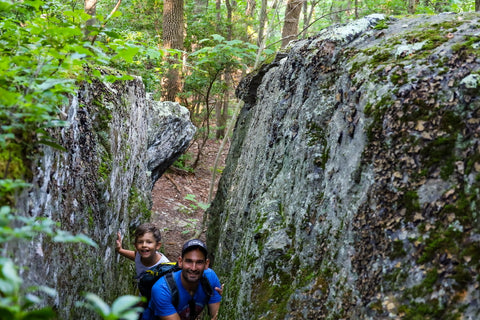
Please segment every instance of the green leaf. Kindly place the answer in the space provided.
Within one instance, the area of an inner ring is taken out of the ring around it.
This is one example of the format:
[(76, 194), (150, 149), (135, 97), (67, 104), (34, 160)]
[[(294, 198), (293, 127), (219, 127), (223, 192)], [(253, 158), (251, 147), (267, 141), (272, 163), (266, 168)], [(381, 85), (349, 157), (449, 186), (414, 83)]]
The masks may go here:
[(39, 285), (38, 290), (43, 292), (47, 294), (47, 295), (51, 297), (55, 297), (57, 295), (57, 291), (54, 289), (47, 286), (40, 286)]
[(14, 264), (10, 259), (3, 260), (2, 266), (0, 264), (2, 278), (6, 279), (2, 281), (2, 286), (0, 287), (2, 292), (7, 295), (14, 295), (19, 289), (22, 282), (22, 278), (18, 277), (17, 271)]
[(63, 85), (67, 84), (74, 83), (74, 80), (72, 79), (48, 79), (37, 87), (39, 88), (37, 89), (44, 91), (49, 89), (55, 86), (60, 84)]
[(151, 59), (160, 59), (164, 56), (163, 55), (162, 51), (158, 50), (159, 49), (148, 48), (145, 53), (145, 55), (149, 57)]
[(31, 311), (22, 317), (22, 320), (41, 320), (52, 319), (56, 319), (56, 313), (49, 307), (41, 309)]
[(98, 248), (98, 245), (91, 239), (85, 235), (83, 234), (79, 234), (75, 236), (70, 233), (66, 231), (61, 230), (56, 232), (58, 233), (54, 236), (53, 240), (54, 242), (71, 243), (84, 243), (96, 248)]
[(131, 310), (128, 309), (131, 309), (137, 305), (141, 300), (141, 298), (137, 296), (127, 295), (120, 297), (113, 302), (111, 309), (113, 314), (118, 315), (116, 316), (121, 316), (126, 312)]
[(41, 140), (37, 141), (41, 144), (43, 144), (51, 147), (58, 150), (65, 152), (68, 150), (54, 141), (50, 140), (41, 139)]
[(239, 44), (243, 44), (243, 41), (239, 40), (232, 40), (230, 41), (226, 41), (226, 44), (230, 46), (234, 46)]
[(13, 308), (11, 307), (5, 306), (4, 307), (0, 301), (0, 320), (8, 320), (15, 319), (15, 316), (11, 309)]
[(116, 54), (115, 59), (122, 59), (126, 61), (127, 62), (132, 62), (134, 56), (139, 52), (139, 48), (135, 46), (136, 47), (132, 46), (128, 47), (124, 47), (117, 51), (117, 56)]
[(111, 82), (113, 83), (117, 81), (128, 80), (130, 80), (135, 79), (132, 76), (124, 74), (125, 75), (106, 75), (104, 79), (109, 82)]
[(109, 316), (110, 312), (110, 308), (100, 297), (95, 294), (91, 293), (87, 293), (85, 294), (85, 298), (87, 301), (87, 306), (89, 307), (99, 314), (103, 317)]
[(0, 12), (4, 11), (8, 11), (12, 5), (10, 2), (2, 0), (0, 0)]
[(37, 296), (30, 293), (27, 293), (25, 296), (25, 301), (23, 307), (22, 305), (22, 309), (27, 309), (32, 306), (36, 304), (38, 304), (42, 302), (42, 299), (41, 299)]
[(222, 36), (217, 34), (213, 34), (212, 36), (211, 34), (212, 39), (217, 41), (220, 42), (224, 41), (226, 39)]
[(118, 11), (115, 11), (113, 15), (109, 16), (109, 18), (113, 18), (122, 16), (122, 12), (117, 10)]
[(184, 199), (189, 200), (195, 202), (198, 200), (194, 199), (197, 197), (193, 194), (187, 194), (184, 198)]

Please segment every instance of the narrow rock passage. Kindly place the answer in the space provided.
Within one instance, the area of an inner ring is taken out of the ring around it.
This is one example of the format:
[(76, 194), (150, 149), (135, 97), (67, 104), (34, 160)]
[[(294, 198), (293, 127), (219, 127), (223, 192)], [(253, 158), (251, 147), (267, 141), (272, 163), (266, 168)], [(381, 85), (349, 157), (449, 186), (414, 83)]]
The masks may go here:
[[(156, 183), (152, 191), (152, 221), (158, 224), (162, 234), (162, 252), (171, 260), (176, 260), (180, 254), (182, 245), (186, 240), (190, 239), (201, 226), (204, 211), (195, 202), (188, 199), (193, 195), (195, 200), (202, 203), (207, 203), (212, 175), (212, 171), (221, 142), (209, 139), (205, 146), (198, 166), (193, 173), (185, 170), (179, 170), (175, 168), (170, 168)], [(218, 166), (214, 191), (216, 191), (216, 187), (222, 171), (225, 165), (225, 159), (228, 152), (228, 143), (222, 152)], [(196, 142), (187, 150), (187, 156), (191, 157), (187, 162), (187, 166), (191, 166), (198, 151)], [(201, 238), (205, 240), (205, 233), (202, 232)]]

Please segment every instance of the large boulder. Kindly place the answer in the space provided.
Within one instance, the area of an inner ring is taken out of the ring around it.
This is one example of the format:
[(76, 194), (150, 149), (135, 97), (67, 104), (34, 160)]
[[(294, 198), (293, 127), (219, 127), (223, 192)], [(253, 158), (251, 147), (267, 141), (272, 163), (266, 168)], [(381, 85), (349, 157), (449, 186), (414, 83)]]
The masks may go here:
[(480, 266), (480, 93), (479, 84), (480, 22), (478, 14), (447, 14), (435, 16), (416, 16), (398, 20), (377, 15), (323, 30), (315, 37), (295, 42), (272, 62), (246, 77), (238, 88), (238, 96), (246, 102), (237, 121), (230, 151), (216, 197), (209, 211), (208, 245), (213, 253), (214, 267), (226, 285), (219, 319), (478, 319), (480, 315), (480, 292), (478, 283)]
[(151, 172), (152, 182), (155, 183), (170, 165), (174, 163), (187, 149), (196, 132), (196, 128), (190, 120), (190, 115), (188, 109), (175, 102), (168, 101), (164, 102), (152, 101), (152, 123), (149, 128), (148, 143), (148, 168)]
[[(47, 217), (59, 223), (59, 228), (75, 234), (83, 233), (98, 244), (98, 248), (77, 244), (59, 244), (46, 237), (34, 238), (30, 244), (9, 242), (5, 251), (12, 256), (20, 271), (25, 287), (45, 285), (56, 290), (56, 296), (46, 298), (44, 303), (54, 307), (58, 311), (59, 319), (95, 319), (94, 314), (76, 305), (84, 292), (95, 293), (110, 304), (121, 295), (135, 294), (134, 265), (114, 251), (117, 231), (122, 232), (124, 246), (129, 248), (136, 225), (150, 220), (152, 178), (151, 171), (158, 175), (159, 171), (148, 165), (154, 161), (157, 167), (164, 167), (183, 151), (187, 139), (175, 124), (167, 125), (159, 120), (159, 112), (173, 124), (178, 115), (171, 113), (172, 109), (169, 104), (154, 102), (147, 96), (141, 78), (135, 78), (130, 81), (118, 81), (112, 84), (95, 81), (83, 84), (77, 95), (73, 96), (69, 105), (63, 106), (61, 113), (69, 125), (51, 133), (62, 149), (43, 145), (37, 155), (32, 155), (32, 185), (16, 198), (17, 214), (41, 218)], [(169, 135), (171, 129), (181, 142), (172, 137), (169, 141), (170, 154), (166, 155), (151, 154), (147, 149), (151, 135)], [(186, 128), (186, 112), (179, 105), (175, 109), (182, 109), (179, 122)]]

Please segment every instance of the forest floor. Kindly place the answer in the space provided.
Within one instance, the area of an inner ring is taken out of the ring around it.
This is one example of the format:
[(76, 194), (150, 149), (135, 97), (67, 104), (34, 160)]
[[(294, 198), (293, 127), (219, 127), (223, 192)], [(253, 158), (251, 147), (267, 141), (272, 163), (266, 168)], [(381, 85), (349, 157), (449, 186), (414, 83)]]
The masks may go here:
[[(176, 261), (181, 253), (181, 248), (184, 242), (192, 238), (202, 227), (203, 216), (205, 211), (200, 207), (198, 203), (207, 204), (215, 160), (222, 142), (217, 140), (209, 139), (204, 148), (198, 164), (193, 173), (170, 167), (155, 184), (152, 193), (152, 222), (156, 223), (162, 234), (162, 252), (172, 261)], [(225, 159), (228, 152), (229, 143), (226, 143), (219, 158), (215, 182), (212, 197), (213, 201), (221, 173), (225, 165)], [(198, 152), (198, 146), (195, 142), (185, 153), (193, 158), (186, 162), (186, 167), (191, 167)], [(205, 230), (201, 231), (200, 239), (205, 240)], [(193, 196), (194, 201), (190, 200)]]

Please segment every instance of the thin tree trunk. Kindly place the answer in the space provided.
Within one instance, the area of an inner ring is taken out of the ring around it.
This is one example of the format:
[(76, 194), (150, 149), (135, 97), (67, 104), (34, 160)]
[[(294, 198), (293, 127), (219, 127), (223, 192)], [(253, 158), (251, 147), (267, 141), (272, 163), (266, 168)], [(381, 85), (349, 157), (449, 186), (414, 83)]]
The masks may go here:
[(478, 12), (480, 11), (480, 0), (475, 0), (475, 11)]
[[(225, 135), (223, 138), (222, 142), (217, 153), (212, 171), (212, 178), (210, 182), (209, 192), (208, 197), (207, 204), (211, 204), (213, 196), (213, 190), (215, 185), (216, 177), (216, 173), (221, 153), (222, 153), (226, 143), (229, 135), (231, 131), (234, 127), (240, 110), (244, 102), (240, 101), (237, 105), (234, 110), (234, 114), (230, 122)], [(198, 238), (204, 230), (208, 219), (208, 215), (206, 210), (204, 212), (200, 229), (197, 232), (194, 237)]]
[(96, 14), (96, 8), (97, 0), (85, 0), (84, 3), (85, 8), (85, 12), (91, 16), (95, 16)]
[(227, 69), (223, 76), (223, 80), (225, 83), (225, 88), (222, 95), (221, 99), (217, 100), (215, 108), (216, 110), (216, 139), (220, 139), (225, 136), (225, 130), (228, 117), (229, 104), (230, 96), (230, 89), (232, 86), (232, 79), (231, 72)]
[[(225, 83), (224, 89), (222, 93), (220, 98), (217, 103), (216, 116), (216, 139), (222, 138), (225, 134), (226, 120), (227, 122), (229, 103), (229, 92), (231, 85), (231, 71), (228, 66), (224, 71), (222, 78)], [(232, 23), (233, 9), (230, 0), (225, 0), (225, 4), (227, 9), (227, 31), (226, 40), (231, 41), (233, 36)]]
[(252, 16), (254, 13), (256, 6), (256, 1), (254, 0), (247, 0), (247, 7), (245, 13), (246, 16)]
[(91, 16), (91, 18), (86, 21), (86, 27), (84, 30), (85, 37), (86, 37), (91, 41), (93, 37), (89, 37), (89, 27), (94, 25), (97, 23), (97, 19), (95, 18), (96, 14), (96, 8), (97, 0), (85, 0), (84, 3), (84, 10), (87, 14)]
[(283, 27), (282, 32), (282, 39), (281, 48), (285, 48), (290, 41), (297, 39), (299, 20), (300, 14), (304, 0), (288, 0), (285, 14), (285, 18)]
[[(262, 30), (259, 29), (259, 35), (257, 43), (258, 47), (254, 68), (257, 68), (260, 62), (260, 58), (266, 46), (267, 38), (273, 28), (275, 16), (276, 16), (278, 8), (278, 0), (274, 0), (272, 7), (274, 13), (272, 16), (272, 20), (268, 24), (264, 35), (265, 26), (267, 19), (267, 0), (262, 0), (262, 5), (260, 17), (260, 26)], [(263, 10), (265, 10), (263, 17)], [(261, 21), (263, 18), (265, 21)]]
[[(408, 0), (408, 7), (407, 9), (408, 13), (413, 14), (415, 13), (416, 1), (417, 0)], [(475, 0), (478, 1), (480, 0)]]
[(265, 36), (265, 28), (267, 21), (267, 7), (268, 3), (267, 0), (262, 0), (261, 4), (259, 20), (259, 25), (257, 43), (257, 47), (261, 47), (263, 40)]
[[(184, 26), (183, 12), (184, 10), (183, 0), (164, 0), (163, 21), (163, 44), (166, 49), (172, 49), (183, 50)], [(163, 81), (164, 86), (163, 95), (163, 100), (168, 101), (178, 101), (176, 96), (181, 89), (180, 68), (174, 65), (181, 64), (182, 59), (177, 56), (168, 55), (166, 60), (170, 63), (170, 67)]]

